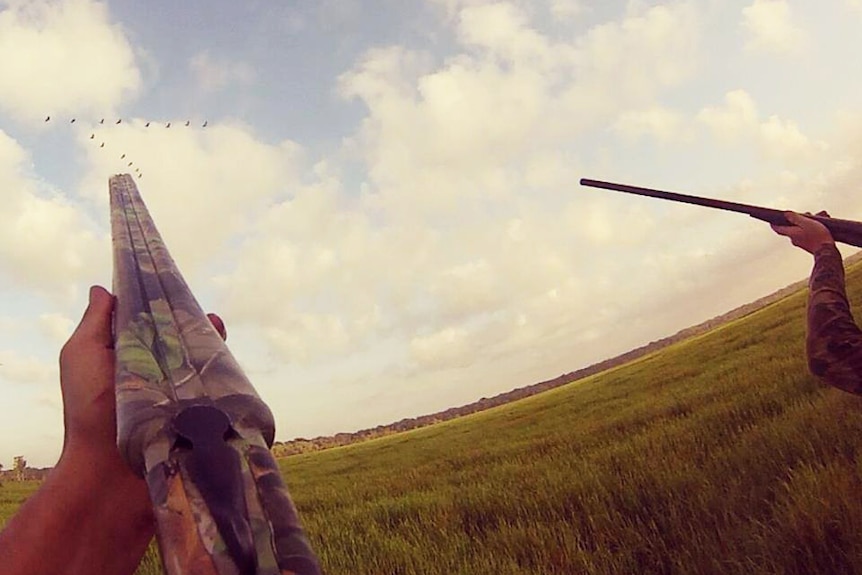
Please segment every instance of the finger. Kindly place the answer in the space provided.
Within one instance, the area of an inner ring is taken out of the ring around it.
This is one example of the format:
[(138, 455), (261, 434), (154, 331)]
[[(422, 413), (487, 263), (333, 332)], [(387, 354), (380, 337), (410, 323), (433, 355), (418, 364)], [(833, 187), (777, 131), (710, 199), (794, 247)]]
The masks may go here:
[(112, 346), (112, 314), (114, 306), (114, 297), (104, 288), (100, 286), (91, 286), (89, 294), (89, 303), (79, 324), (70, 339), (88, 339), (108, 347)]
[(213, 313), (208, 313), (207, 316), (212, 324), (218, 332), (222, 339), (226, 340), (227, 336), (226, 329), (223, 321), (217, 314)]
[[(799, 230), (798, 226), (791, 223), (790, 225), (784, 224), (770, 224), (770, 227), (778, 234), (787, 236)], [(788, 213), (784, 215), (787, 217)]]

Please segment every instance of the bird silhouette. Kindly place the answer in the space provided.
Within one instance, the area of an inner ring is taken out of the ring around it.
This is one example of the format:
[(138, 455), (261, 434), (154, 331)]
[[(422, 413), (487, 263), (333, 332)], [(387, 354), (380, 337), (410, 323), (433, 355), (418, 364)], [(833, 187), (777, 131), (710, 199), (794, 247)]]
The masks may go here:
[(143, 173), (139, 173), (138, 176), (138, 178), (141, 178), (142, 174)]
[(48, 122), (50, 120), (50, 116), (47, 116), (45, 120), (43, 121)]
[(149, 127), (151, 122), (147, 121), (149, 122), (146, 122), (145, 127)]
[(119, 124), (123, 121), (120, 119), (118, 119), (115, 124)]
[(90, 138), (91, 140), (94, 139), (95, 134), (93, 134), (95, 133), (91, 134)]
[(166, 125), (166, 128), (170, 128), (171, 124), (169, 121)]
[(102, 118), (99, 123), (102, 124), (104, 124), (104, 118)]
[(120, 158), (120, 159), (124, 159), (126, 155), (127, 154), (123, 153)]
[(187, 122), (186, 121), (185, 125), (187, 128), (190, 124), (190, 122), (188, 119)]
[(72, 118), (70, 122), (71, 123), (75, 123), (76, 119), (74, 118)]
[(100, 145), (100, 148), (103, 148), (105, 144), (103, 141)]
[(207, 127), (208, 123), (208, 121), (205, 121), (202, 126), (203, 128)]
[(128, 165), (129, 167), (132, 166), (133, 162), (129, 162)]

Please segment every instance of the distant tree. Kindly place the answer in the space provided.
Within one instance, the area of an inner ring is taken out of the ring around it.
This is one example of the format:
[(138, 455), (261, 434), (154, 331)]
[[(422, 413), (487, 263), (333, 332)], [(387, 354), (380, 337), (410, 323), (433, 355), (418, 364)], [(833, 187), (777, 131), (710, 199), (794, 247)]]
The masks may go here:
[(21, 481), (24, 479), (24, 475), (27, 464), (26, 459), (22, 456), (15, 456), (13, 461), (15, 476), (17, 481)]

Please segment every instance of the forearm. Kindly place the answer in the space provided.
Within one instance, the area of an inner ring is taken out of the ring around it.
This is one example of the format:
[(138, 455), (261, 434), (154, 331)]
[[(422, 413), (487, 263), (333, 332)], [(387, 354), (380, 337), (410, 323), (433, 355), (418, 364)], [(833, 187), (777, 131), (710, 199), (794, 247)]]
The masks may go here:
[(83, 450), (66, 449), (58, 464), (50, 473), (39, 490), (25, 503), (0, 535), (0, 571), (5, 575), (42, 575), (46, 573), (62, 573), (66, 575), (121, 575), (134, 573), (153, 534), (153, 518), (145, 483), (127, 470), (118, 453), (106, 457)]
[(814, 251), (815, 263), (811, 276), (809, 287), (807, 351), (809, 367), (812, 373), (822, 378), (831, 385), (852, 393), (862, 393), (862, 333), (854, 321), (846, 295), (843, 265), (840, 254), (834, 245), (825, 245)]

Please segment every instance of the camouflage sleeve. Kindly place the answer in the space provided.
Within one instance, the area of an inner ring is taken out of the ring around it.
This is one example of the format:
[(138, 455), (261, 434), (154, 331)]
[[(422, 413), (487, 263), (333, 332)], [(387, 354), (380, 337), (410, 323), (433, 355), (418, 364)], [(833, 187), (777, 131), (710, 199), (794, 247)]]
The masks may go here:
[(862, 331), (854, 321), (846, 294), (843, 263), (839, 252), (833, 244), (819, 248), (814, 254), (815, 262), (809, 283), (807, 350), (808, 365), (811, 372), (833, 386), (852, 393), (862, 394)]

